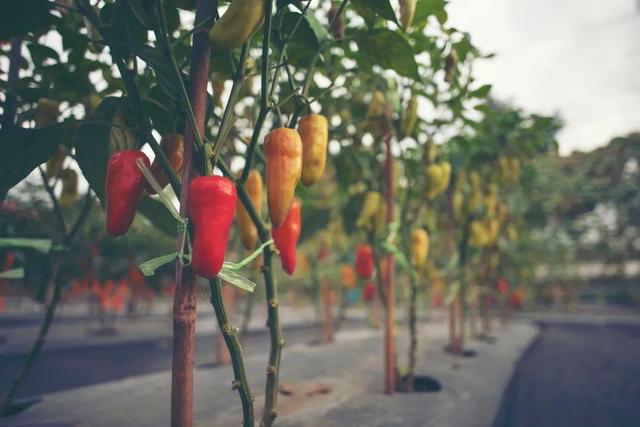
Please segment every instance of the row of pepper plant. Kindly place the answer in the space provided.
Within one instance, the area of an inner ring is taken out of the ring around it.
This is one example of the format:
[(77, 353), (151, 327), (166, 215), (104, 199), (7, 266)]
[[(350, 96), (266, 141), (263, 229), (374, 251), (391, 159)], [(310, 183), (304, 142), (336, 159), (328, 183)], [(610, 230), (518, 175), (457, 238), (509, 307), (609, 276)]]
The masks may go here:
[[(175, 263), (171, 423), (175, 426), (193, 425), (193, 369), (197, 276), (208, 279), (214, 311), (230, 355), (245, 426), (255, 426), (254, 398), (245, 370), (241, 345), (222, 298), (221, 280), (251, 292), (255, 286), (243, 273), (250, 264), (259, 263), (265, 288), (270, 344), (262, 425), (272, 425), (278, 414), (278, 381), (284, 340), (279, 319), (279, 296), (273, 262), (277, 254), (287, 275), (295, 272), (297, 242), (311, 220), (305, 220), (307, 188), (323, 177), (327, 162), (336, 182), (335, 204), (341, 212), (342, 229), (361, 243), (356, 252), (356, 269), (362, 281), (374, 277), (386, 311), (385, 388), (390, 394), (398, 388), (412, 390), (417, 350), (417, 296), (434, 263), (428, 260), (430, 241), (436, 240), (448, 260), (443, 268), (453, 277), (452, 259), (459, 259), (459, 277), (449, 296), (465, 305), (467, 246), (496, 247), (497, 238), (479, 245), (478, 223), (483, 214), (490, 221), (497, 205), (494, 187), (482, 182), (492, 202), (458, 215), (460, 192), (470, 192), (464, 203), (477, 193), (474, 171), (489, 177), (505, 151), (523, 158), (529, 153), (501, 140), (500, 132), (511, 132), (518, 126), (507, 122), (506, 131), (480, 118), (494, 110), (487, 101), (491, 86), (478, 84), (473, 77), (473, 62), (487, 58), (472, 45), (470, 35), (447, 25), (446, 1), (402, 0), (397, 12), (388, 1), (342, 0), (331, 4), (293, 1), (235, 0), (228, 6), (211, 0), (131, 0), (99, 1), (79, 0), (48, 2), (23, 1), (8, 8), (1, 38), (12, 37), (2, 132), (3, 168), (1, 196), (45, 162), (52, 168), (44, 180), (54, 205), (75, 200), (79, 176), (72, 177), (76, 164), (89, 186), (87, 207), (94, 194), (106, 210), (106, 231), (115, 238), (126, 234), (138, 212), (161, 230), (176, 236), (176, 250), (140, 265), (147, 275), (166, 263)], [(396, 261), (406, 276), (411, 290), (407, 303), (410, 337), (407, 374), (398, 380), (395, 342), (394, 281)], [(227, 241), (235, 218), (247, 257), (237, 263), (225, 261)], [(327, 215), (310, 229), (329, 228), (337, 222)], [(46, 45), (53, 32), (62, 41), (61, 51)], [(59, 196), (49, 186), (48, 177), (61, 181)], [(25, 50), (31, 59), (25, 67), (21, 57)], [(32, 19), (9, 19), (23, 16), (28, 7)], [(463, 326), (465, 307), (457, 311)], [(261, 209), (266, 195), (267, 215)], [(459, 242), (456, 256), (452, 241)], [(527, 143), (531, 136), (517, 136)]]

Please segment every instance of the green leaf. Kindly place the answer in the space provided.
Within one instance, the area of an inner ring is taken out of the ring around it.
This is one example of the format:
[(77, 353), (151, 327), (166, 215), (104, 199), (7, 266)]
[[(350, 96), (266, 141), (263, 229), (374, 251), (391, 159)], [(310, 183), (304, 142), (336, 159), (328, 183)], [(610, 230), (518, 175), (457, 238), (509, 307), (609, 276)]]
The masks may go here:
[(19, 268), (6, 271), (0, 272), (0, 279), (23, 279), (25, 275), (25, 269), (21, 267)]
[(326, 27), (319, 22), (313, 14), (306, 13), (305, 16), (305, 20), (310, 28), (313, 32), (318, 42), (320, 42), (328, 38), (329, 34)]
[(455, 49), (457, 55), (460, 62), (464, 62), (467, 58), (468, 54), (472, 52), (478, 52), (471, 42), (471, 36), (467, 33), (462, 33), (464, 34), (463, 38), (459, 41), (453, 44), (453, 48)]
[(358, 64), (369, 70), (372, 65), (378, 65), (386, 69), (392, 69), (404, 76), (419, 80), (418, 67), (410, 45), (404, 37), (397, 32), (386, 29), (378, 29), (368, 33), (362, 32), (356, 39), (360, 53), (358, 56)]
[(256, 286), (256, 284), (250, 280), (240, 275), (234, 271), (223, 266), (222, 270), (219, 272), (218, 277), (223, 280), (235, 286), (248, 292), (253, 293)]
[(492, 88), (492, 84), (485, 84), (479, 88), (470, 92), (471, 97), (482, 98), (486, 98), (489, 94)]
[(12, 127), (5, 129), (0, 129), (0, 200), (4, 199), (8, 191), (28, 175), (39, 165), (47, 161), (55, 152), (58, 146), (64, 142), (64, 136), (67, 135), (65, 127), (70, 125), (58, 124), (53, 126), (37, 129), (27, 129), (19, 127)]
[(23, 0), (17, 1), (7, 0), (0, 3), (0, 39), (5, 40), (15, 36), (24, 35), (28, 33), (40, 31), (53, 24), (59, 19), (50, 13), (53, 7), (53, 2), (41, 0)]
[(180, 93), (181, 89), (178, 82), (175, 81), (175, 71), (172, 65), (165, 55), (160, 50), (144, 44), (139, 44), (141, 45), (128, 46), (134, 54), (147, 63), (154, 71), (158, 80), (158, 83), (165, 89), (167, 93), (175, 99), (180, 100)]
[(103, 100), (94, 113), (85, 120), (78, 131), (76, 142), (76, 159), (91, 188), (104, 206), (105, 187), (107, 164), (114, 150), (111, 145), (112, 133), (112, 124), (115, 113), (125, 105), (124, 98), (108, 97)]
[(416, 10), (414, 18), (414, 25), (418, 28), (423, 28), (427, 23), (429, 16), (434, 15), (442, 25), (447, 21), (447, 15), (445, 8), (447, 1), (445, 0), (418, 0), (416, 6)]
[(311, 56), (316, 50), (321, 42), (328, 38), (328, 33), (325, 27), (317, 21), (317, 20), (312, 14), (305, 14), (294, 34), (292, 34), (296, 24), (299, 20), (301, 15), (299, 12), (290, 12), (284, 14), (282, 21), (282, 31), (283, 37), (291, 38), (288, 49), (288, 56), (291, 63), (299, 65), (299, 62)]
[(50, 252), (53, 246), (52, 240), (48, 239), (15, 238), (0, 238), (0, 247), (25, 249), (26, 248), (33, 249), (45, 254)]
[(369, 10), (373, 11), (377, 15), (382, 18), (395, 23), (399, 25), (397, 19), (395, 12), (389, 1), (390, 0), (353, 0), (354, 5), (360, 10)]
[(145, 216), (154, 226), (157, 229), (170, 236), (175, 236), (177, 231), (178, 222), (161, 202), (145, 195), (142, 199), (138, 208), (138, 212)]

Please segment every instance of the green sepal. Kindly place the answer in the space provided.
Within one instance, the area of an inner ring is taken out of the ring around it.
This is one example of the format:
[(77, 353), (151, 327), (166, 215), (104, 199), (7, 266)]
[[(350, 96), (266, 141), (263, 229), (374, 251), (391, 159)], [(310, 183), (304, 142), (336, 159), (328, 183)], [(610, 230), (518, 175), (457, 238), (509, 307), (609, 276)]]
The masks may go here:
[(19, 248), (30, 248), (38, 251), (45, 254), (51, 252), (53, 245), (52, 240), (48, 239), (41, 239), (19, 238), (0, 238), (0, 247)]
[(0, 272), (0, 279), (23, 279), (25, 275), (25, 271), (24, 268), (20, 267), (20, 268), (8, 270), (3, 272)]

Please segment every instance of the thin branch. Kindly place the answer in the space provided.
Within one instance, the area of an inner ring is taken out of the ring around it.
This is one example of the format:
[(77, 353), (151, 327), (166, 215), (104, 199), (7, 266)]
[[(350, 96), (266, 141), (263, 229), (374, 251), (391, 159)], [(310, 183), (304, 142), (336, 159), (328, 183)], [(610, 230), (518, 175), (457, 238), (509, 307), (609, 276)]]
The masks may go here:
[(154, 4), (154, 13), (157, 23), (154, 32), (162, 50), (169, 61), (175, 74), (174, 77), (178, 83), (179, 89), (179, 95), (186, 110), (186, 114), (194, 133), (195, 142), (198, 149), (202, 149), (204, 143), (197, 125), (193, 109), (179, 69), (172, 51), (170, 42), (168, 38), (166, 18), (162, 4), (162, 0), (156, 0)]
[(67, 229), (62, 210), (56, 197), (53, 188), (49, 185), (48, 178), (45, 172), (42, 167), (38, 167), (43, 183), (43, 185), (51, 200), (53, 207), (54, 213), (59, 224), (61, 237), (65, 236), (67, 232)]
[(265, 1), (265, 17), (263, 25), (263, 40), (262, 53), (261, 76), (261, 89), (260, 110), (254, 128), (251, 141), (246, 152), (246, 162), (239, 181), (240, 185), (244, 184), (248, 176), (253, 163), (253, 159), (260, 134), (269, 110), (268, 101), (269, 56), (269, 51), (271, 39), (272, 21), (272, 11), (273, 5), (271, 1)]
[(216, 159), (221, 148), (228, 134), (231, 127), (231, 120), (235, 106), (237, 102), (240, 91), (242, 87), (245, 74), (247, 59), (250, 51), (251, 39), (249, 39), (243, 46), (241, 51), (239, 68), (237, 70), (233, 75), (233, 81), (232, 86), (219, 128), (218, 134), (214, 143), (213, 150), (213, 159)]
[(92, 198), (91, 191), (92, 190), (88, 189), (86, 195), (84, 204), (82, 210), (80, 214), (71, 228), (70, 232), (65, 236), (64, 243), (66, 245), (70, 245), (86, 220), (87, 219), (92, 207)]
[(9, 67), (7, 84), (7, 88), (5, 96), (4, 111), (2, 119), (2, 128), (6, 129), (16, 124), (17, 99), (16, 88), (15, 88), (19, 75), (21, 57), (22, 37), (15, 37), (11, 39), (11, 50), (9, 56)]
[[(315, 72), (315, 68), (325, 44), (325, 40), (318, 45), (318, 46), (312, 58), (303, 83), (303, 89), (300, 96), (304, 99), (307, 98)], [(342, 0), (342, 2), (333, 18), (329, 23), (329, 27), (331, 27), (344, 11), (347, 5), (349, 0)], [(289, 122), (289, 127), (295, 127), (296, 124), (302, 112), (303, 107), (299, 106), (296, 109)]]
[(217, 277), (209, 281), (211, 293), (211, 301), (217, 320), (218, 325), (222, 334), (231, 358), (235, 380), (233, 383), (233, 388), (238, 390), (242, 402), (243, 412), (243, 427), (254, 427), (253, 397), (246, 374), (241, 345), (236, 330), (231, 323), (226, 312), (220, 281)]

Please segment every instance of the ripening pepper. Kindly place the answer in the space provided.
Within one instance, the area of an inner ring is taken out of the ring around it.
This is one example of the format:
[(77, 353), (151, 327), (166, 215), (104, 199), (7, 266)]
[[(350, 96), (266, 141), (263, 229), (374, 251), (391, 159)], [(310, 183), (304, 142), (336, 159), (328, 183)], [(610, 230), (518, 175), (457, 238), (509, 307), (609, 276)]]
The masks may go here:
[(59, 115), (59, 102), (46, 98), (40, 98), (38, 101), (34, 116), (35, 126), (36, 128), (40, 128), (50, 126), (56, 123)]
[(451, 164), (448, 162), (442, 162), (438, 163), (429, 164), (425, 169), (426, 179), (427, 198), (432, 199), (441, 194), (448, 188), (451, 177)]
[(301, 176), (302, 166), (302, 144), (300, 136), (296, 130), (281, 127), (274, 130), (266, 136), (264, 147), (266, 162), (267, 200), (269, 215), (273, 227), (279, 227), (284, 221), (294, 199), (295, 188)]
[(336, 41), (340, 41), (344, 39), (345, 35), (345, 27), (344, 20), (342, 14), (338, 15), (338, 11), (339, 9), (336, 5), (332, 5), (328, 13), (328, 19), (331, 24), (331, 32), (333, 36)]
[(385, 101), (385, 96), (383, 92), (377, 90), (372, 94), (372, 98), (368, 106), (367, 117), (378, 117), (384, 115)]
[(374, 268), (374, 263), (373, 250), (371, 246), (367, 244), (360, 244), (356, 249), (356, 256), (355, 265), (356, 271), (358, 275), (361, 279), (369, 279), (373, 276)]
[(413, 95), (409, 100), (408, 104), (401, 122), (401, 129), (403, 137), (410, 137), (414, 132), (417, 120), (418, 99)]
[(454, 218), (458, 221), (460, 221), (464, 218), (465, 214), (464, 207), (464, 193), (459, 189), (455, 189), (452, 195), (452, 209)]
[(380, 193), (374, 191), (370, 191), (365, 194), (362, 209), (356, 222), (356, 226), (366, 231), (374, 231), (376, 224), (376, 219), (379, 213), (381, 206), (384, 205), (384, 201)]
[(374, 221), (374, 232), (379, 236), (383, 235), (387, 225), (387, 213), (388, 209), (386, 201), (387, 200), (381, 199), (381, 202), (376, 213)]
[(210, 33), (210, 39), (215, 47), (228, 51), (232, 50), (243, 44), (261, 27), (264, 17), (265, 1), (272, 1), (270, 0), (233, 0), (226, 11), (213, 27)]
[(449, 55), (445, 58), (445, 67), (444, 65), (445, 76), (444, 78), (447, 83), (452, 83), (457, 72), (458, 59), (456, 51), (452, 50)]
[(75, 170), (71, 169), (64, 169), (59, 173), (60, 179), (62, 182), (62, 188), (59, 202), (61, 206), (67, 208), (73, 206), (77, 199), (78, 193), (78, 176)]
[(478, 220), (473, 220), (470, 224), (470, 233), (469, 244), (478, 247), (485, 246), (485, 242), (487, 241), (486, 231), (482, 221)]
[(108, 163), (106, 181), (106, 194), (107, 230), (108, 234), (115, 237), (125, 234), (131, 226), (144, 189), (145, 181), (144, 176), (136, 164), (137, 159), (141, 159), (149, 169), (151, 163), (145, 153), (139, 150), (124, 150), (115, 152)]
[(363, 301), (368, 303), (372, 301), (373, 301), (374, 298), (376, 294), (377, 289), (375, 284), (372, 282), (367, 282), (364, 286), (362, 290), (362, 297)]
[(281, 226), (272, 228), (271, 233), (276, 247), (279, 251), (283, 269), (287, 274), (291, 275), (294, 273), (296, 261), (296, 250), (297, 244), (301, 231), (301, 204), (298, 199), (294, 199), (290, 209), (284, 221)]
[(328, 134), (328, 124), (327, 120), (323, 115), (317, 114), (310, 114), (301, 118), (298, 126), (298, 130), (303, 146), (303, 156), (301, 180), (305, 186), (311, 186), (321, 178), (325, 169), (327, 156)]
[(195, 273), (202, 277), (210, 279), (216, 277), (222, 268), (226, 251), (229, 233), (232, 225), (237, 203), (237, 195), (235, 186), (229, 179), (219, 176), (201, 176), (194, 179), (189, 186), (188, 209), (194, 226), (192, 260), (192, 266)]
[(443, 171), (439, 164), (433, 163), (428, 165), (425, 169), (426, 181), (426, 194), (428, 199), (432, 199), (441, 193), (440, 192), (441, 182), (444, 180)]
[[(160, 144), (162, 150), (169, 162), (172, 168), (179, 178), (181, 175), (183, 162), (184, 148), (184, 143), (183, 136), (177, 133), (171, 133), (162, 137)], [(151, 171), (155, 179), (163, 190), (168, 185), (169, 179), (165, 173), (160, 160), (156, 157), (151, 167)], [(151, 185), (147, 181), (146, 186), (147, 192), (151, 195), (156, 194), (156, 192)]]
[(46, 162), (46, 174), (48, 178), (51, 178), (57, 176), (61, 170), (63, 164), (67, 154), (64, 146), (60, 145), (57, 149), (53, 156)]
[[(238, 200), (237, 207), (237, 218), (238, 226), (241, 242), (244, 248), (251, 251), (255, 246), (258, 239), (258, 235), (257, 230), (248, 212), (240, 200)], [(263, 182), (261, 175), (257, 170), (251, 170), (245, 183), (244, 187), (250, 199), (254, 209), (259, 217), (262, 211), (262, 204)]]
[(401, 14), (400, 18), (401, 28), (406, 32), (410, 27), (413, 21), (416, 9), (416, 0), (400, 0), (400, 14)]
[(354, 267), (350, 265), (345, 264), (340, 267), (340, 271), (342, 280), (344, 287), (350, 289), (355, 287), (356, 283), (356, 273)]
[(419, 269), (423, 268), (426, 263), (429, 251), (429, 238), (428, 233), (423, 228), (417, 228), (412, 230), (411, 237), (411, 250), (412, 264), (414, 268)]
[(132, 129), (132, 125), (131, 121), (132, 111), (125, 108), (119, 108), (114, 114), (112, 120), (112, 124), (109, 143), (111, 151), (120, 151), (134, 149), (137, 147), (136, 133)]
[(212, 79), (213, 97), (214, 95), (215, 106), (219, 108), (223, 108), (223, 101), (222, 96), (224, 91), (225, 85), (225, 79), (220, 76), (216, 74)]

